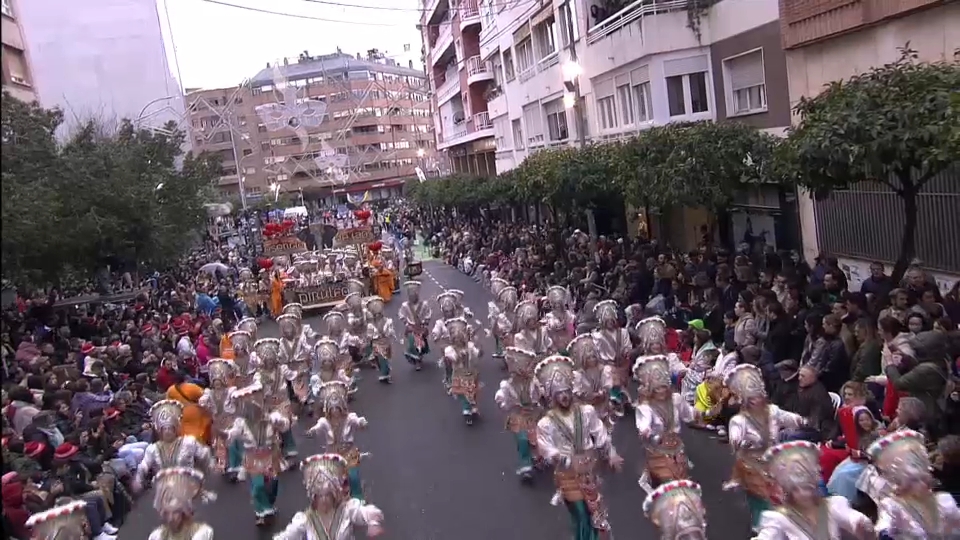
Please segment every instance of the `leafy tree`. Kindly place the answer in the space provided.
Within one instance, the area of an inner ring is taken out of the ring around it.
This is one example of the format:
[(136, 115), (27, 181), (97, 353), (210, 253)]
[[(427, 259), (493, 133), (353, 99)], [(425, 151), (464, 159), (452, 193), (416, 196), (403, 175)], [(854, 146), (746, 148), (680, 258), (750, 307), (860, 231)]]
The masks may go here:
[(189, 246), (206, 219), (204, 204), (219, 171), (219, 163), (211, 156), (183, 155), (184, 134), (167, 125), (173, 136), (136, 130), (128, 120), (111, 132), (92, 120), (81, 126), (60, 146), (53, 134), (62, 121), (61, 112), (45, 110), (35, 104), (26, 104), (3, 94), (3, 276), (16, 280), (59, 282), (67, 273), (85, 277), (107, 264), (132, 268), (142, 264), (161, 266), (174, 262)]
[(620, 171), (616, 174), (624, 184), (624, 191), (629, 201), (638, 206), (651, 205), (657, 207), (676, 205), (705, 207), (716, 212), (728, 208), (734, 195), (748, 183), (770, 182), (776, 180), (772, 160), (778, 142), (776, 138), (749, 126), (733, 122), (670, 123), (647, 130), (626, 144), (620, 156), (623, 162), (634, 168), (633, 175), (628, 171)]
[(918, 61), (917, 53), (906, 47), (898, 60), (843, 81), (832, 82), (816, 97), (802, 99), (795, 109), (802, 119), (791, 133), (785, 161), (794, 164), (796, 180), (820, 199), (830, 196), (831, 191), (847, 189), (860, 182), (879, 182), (889, 187), (903, 202), (905, 222), (901, 238), (899, 254), (892, 277), (898, 282), (916, 253), (917, 199), (925, 184), (935, 176), (960, 161), (958, 130), (960, 123), (960, 107), (956, 97), (960, 82), (960, 64), (957, 60), (928, 63)]

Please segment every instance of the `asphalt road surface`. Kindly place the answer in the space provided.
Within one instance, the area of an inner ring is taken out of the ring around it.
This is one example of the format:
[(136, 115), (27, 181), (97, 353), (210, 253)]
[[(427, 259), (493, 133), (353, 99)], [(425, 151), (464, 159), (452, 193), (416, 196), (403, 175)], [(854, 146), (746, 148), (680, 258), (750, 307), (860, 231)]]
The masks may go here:
[[(393, 385), (379, 385), (374, 371), (365, 369), (353, 410), (369, 419), (369, 428), (357, 438), (361, 450), (372, 454), (361, 463), (366, 499), (385, 511), (385, 540), (562, 540), (571, 537), (566, 509), (549, 505), (553, 489), (550, 474), (540, 473), (532, 486), (521, 485), (514, 473), (517, 463), (513, 438), (504, 429), (504, 416), (494, 403), (494, 394), (504, 374), (491, 358), (482, 376), (481, 418), (471, 428), (464, 424), (457, 403), (442, 390), (440, 369), (432, 362), (417, 373), (403, 359), (401, 346), (393, 347)], [(702, 432), (686, 432), (686, 449), (694, 464), (693, 477), (703, 488), (711, 539), (749, 538), (749, 518), (743, 494), (722, 492), (721, 484), (729, 478), (732, 462), (730, 448)], [(211, 487), (219, 494), (217, 502), (198, 508), (198, 518), (212, 525), (218, 539), (245, 540), (268, 538), (307, 504), (299, 473), (294, 470), (282, 475), (276, 525), (271, 529), (255, 527), (247, 484), (230, 485), (216, 478)], [(602, 490), (610, 506), (610, 518), (616, 539), (660, 538), (655, 528), (643, 515), (642, 504), (645, 494), (636, 483), (642, 466), (641, 450), (632, 418), (628, 417), (617, 426), (615, 442), (626, 463), (621, 473), (607, 472)], [(431, 301), (446, 287), (464, 290), (466, 304), (485, 326), (489, 293), (472, 279), (436, 260), (424, 264), (422, 297)], [(143, 496), (118, 535), (121, 540), (143, 540), (158, 523), (150, 492)], [(303, 417), (296, 429), (301, 458), (320, 451), (316, 441), (302, 437), (311, 420)], [(388, 315), (394, 318), (404, 297), (396, 295), (388, 306)], [(481, 348), (489, 354), (493, 349), (493, 340), (478, 332)], [(261, 326), (261, 336), (278, 334), (274, 323)], [(323, 331), (318, 317), (307, 320), (317, 331)]]

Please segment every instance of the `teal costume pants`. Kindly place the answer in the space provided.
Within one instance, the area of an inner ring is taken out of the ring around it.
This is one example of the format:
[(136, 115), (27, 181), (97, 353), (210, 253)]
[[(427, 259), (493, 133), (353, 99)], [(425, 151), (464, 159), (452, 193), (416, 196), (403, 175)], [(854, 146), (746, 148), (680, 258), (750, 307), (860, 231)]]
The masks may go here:
[(275, 506), (279, 491), (279, 478), (275, 477), (268, 479), (262, 475), (255, 475), (250, 478), (250, 490), (255, 513), (259, 517), (261, 517), (275, 513)]
[(282, 445), (282, 450), (284, 454), (293, 452), (297, 452), (297, 448), (295, 440), (291, 429), (286, 431), (282, 433), (281, 437)]
[(470, 403), (465, 396), (459, 395), (458, 394), (457, 398), (461, 406), (462, 412), (466, 414), (472, 411), (473, 407)]
[(599, 533), (593, 526), (589, 510), (584, 500), (575, 502), (566, 502), (566, 506), (570, 514), (573, 533), (573, 540), (599, 540)]
[(423, 349), (418, 349), (415, 344), (414, 335), (411, 333), (406, 335), (406, 350), (405, 354), (410, 361), (415, 362), (422, 361), (422, 357), (430, 352), (429, 343), (424, 339)]
[(747, 502), (751, 517), (751, 523), (752, 527), (758, 527), (761, 519), (761, 514), (765, 511), (770, 509), (770, 504), (768, 500), (747, 494)]
[(227, 446), (227, 472), (234, 472), (239, 471), (242, 466), (244, 451), (243, 443), (239, 440), (234, 440)]
[(503, 349), (503, 345), (499, 337), (498, 336), (494, 336), (495, 344), (495, 351), (494, 355), (497, 356), (502, 356), (504, 351)]
[(527, 431), (522, 431), (514, 434), (516, 442), (520, 465), (521, 468), (533, 467), (532, 450)]
[(351, 497), (364, 501), (362, 485), (359, 468), (357, 467), (353, 467), (348, 470), (349, 481), (349, 485)]
[(383, 356), (375, 353), (372, 344), (369, 344), (365, 352), (365, 356), (374, 356), (377, 363), (379, 374), (382, 377), (389, 377), (391, 373), (389, 359), (384, 358)]

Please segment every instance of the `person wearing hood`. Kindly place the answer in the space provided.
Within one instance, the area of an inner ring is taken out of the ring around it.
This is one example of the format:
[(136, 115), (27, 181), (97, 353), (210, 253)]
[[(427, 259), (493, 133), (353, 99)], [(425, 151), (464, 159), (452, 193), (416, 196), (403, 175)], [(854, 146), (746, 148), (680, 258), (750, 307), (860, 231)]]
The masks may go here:
[(922, 401), (927, 411), (927, 427), (935, 431), (938, 426), (943, 409), (941, 400), (950, 377), (946, 362), (946, 338), (942, 333), (935, 331), (927, 331), (916, 335), (912, 343), (916, 354), (916, 363), (909, 357), (901, 357), (898, 361), (886, 366), (884, 372), (888, 380), (897, 391), (904, 392)]
[(30, 390), (21, 386), (16, 386), (10, 389), (8, 396), (10, 403), (4, 411), (4, 413), (10, 425), (17, 434), (22, 434), (24, 429), (32, 423), (34, 417), (40, 412), (34, 401), (34, 396)]

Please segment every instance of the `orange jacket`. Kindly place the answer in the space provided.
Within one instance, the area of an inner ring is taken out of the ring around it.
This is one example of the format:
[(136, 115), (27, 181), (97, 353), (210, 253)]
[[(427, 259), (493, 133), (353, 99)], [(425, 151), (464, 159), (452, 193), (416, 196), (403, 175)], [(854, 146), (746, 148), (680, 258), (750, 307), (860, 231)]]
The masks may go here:
[(208, 412), (197, 404), (203, 394), (203, 390), (200, 386), (190, 383), (182, 383), (170, 386), (166, 393), (168, 399), (176, 400), (184, 406), (181, 422), (181, 435), (191, 435), (208, 445), (211, 439), (211, 430), (212, 420)]
[(219, 352), (221, 358), (233, 360), (235, 358), (234, 353), (230, 339), (228, 338), (228, 334), (225, 333), (221, 338), (219, 346)]

